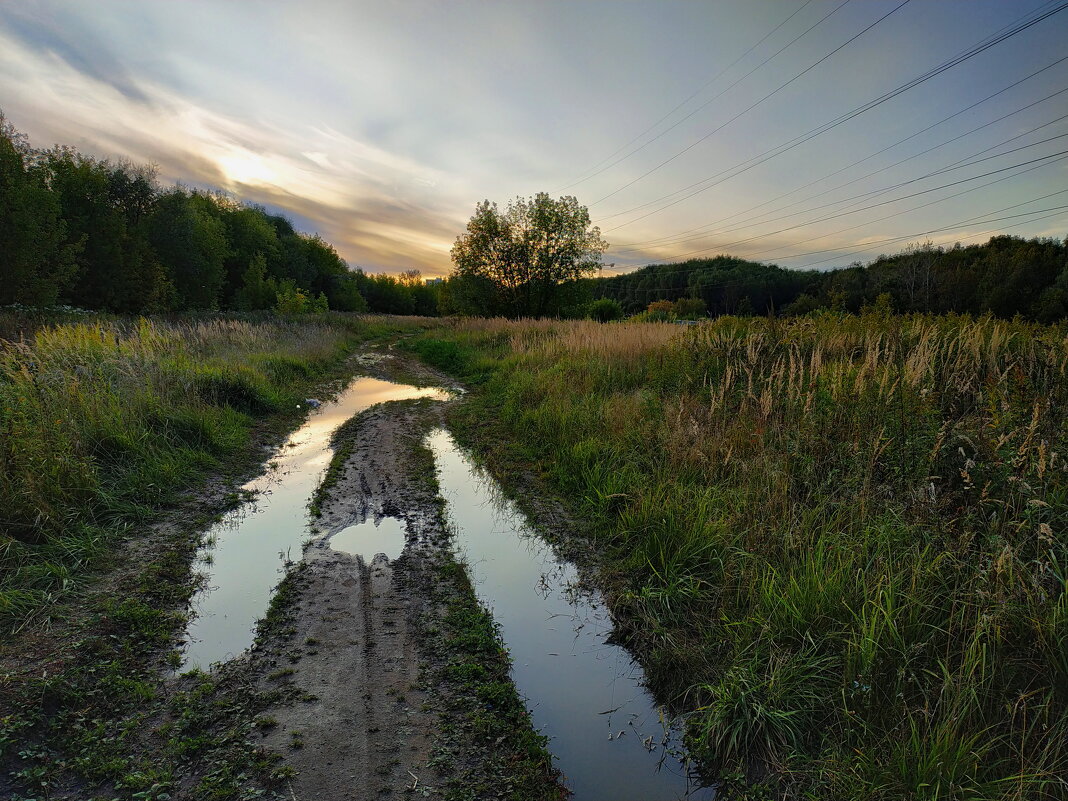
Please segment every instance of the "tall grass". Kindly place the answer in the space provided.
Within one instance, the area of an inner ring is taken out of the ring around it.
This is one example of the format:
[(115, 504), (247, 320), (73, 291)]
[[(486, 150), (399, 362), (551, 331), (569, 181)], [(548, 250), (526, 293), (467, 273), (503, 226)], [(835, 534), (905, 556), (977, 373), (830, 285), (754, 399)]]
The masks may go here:
[(466, 422), (470, 432), (491, 415), (592, 519), (623, 581), (615, 603), (635, 642), (648, 657), (653, 681), (673, 690), (690, 713), (690, 747), (716, 775), (743, 788), (762, 778), (783, 790), (825, 799), (1068, 798), (1068, 331), (1064, 328), (960, 317), (866, 315), (775, 320), (725, 318), (685, 330), (671, 325), (470, 321), (428, 336), (451, 349), (461, 367), (486, 379)]
[(267, 319), (251, 322), (217, 319), (197, 323), (127, 322), (87, 322), (39, 327), (29, 340), (0, 341), (0, 626), (10, 627), (72, 585), (83, 568), (102, 552), (118, 531), (144, 520), (179, 491), (247, 446), (255, 417), (285, 409), (294, 410), (308, 381), (337, 364), (368, 325), (336, 315), (308, 322)]

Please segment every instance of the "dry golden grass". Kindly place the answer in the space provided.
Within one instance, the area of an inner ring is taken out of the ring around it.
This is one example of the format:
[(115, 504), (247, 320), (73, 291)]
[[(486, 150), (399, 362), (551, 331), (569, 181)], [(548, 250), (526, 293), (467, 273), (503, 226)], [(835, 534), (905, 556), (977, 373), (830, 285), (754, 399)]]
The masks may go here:
[(474, 365), (485, 385), (479, 423), (494, 417), (597, 524), (610, 564), (627, 579), (618, 610), (646, 650), (649, 666), (691, 709), (691, 746), (713, 768), (738, 775), (760, 757), (784, 781), (771, 793), (833, 799), (940, 798), (1059, 799), (1065, 797), (1068, 756), (1068, 538), (1068, 328), (981, 318), (866, 314), (782, 320), (724, 318), (687, 328), (667, 324), (492, 320), (459, 322), (451, 332), (454, 364)]
[(652, 351), (678, 339), (684, 332), (684, 328), (672, 323), (624, 323), (604, 324), (592, 321), (526, 320), (510, 320), (505, 318), (477, 319), (470, 318), (457, 321), (453, 324), (457, 330), (464, 333), (506, 339), (512, 351), (519, 354), (536, 354), (544, 356), (560, 356), (580, 354), (603, 358), (643, 359)]

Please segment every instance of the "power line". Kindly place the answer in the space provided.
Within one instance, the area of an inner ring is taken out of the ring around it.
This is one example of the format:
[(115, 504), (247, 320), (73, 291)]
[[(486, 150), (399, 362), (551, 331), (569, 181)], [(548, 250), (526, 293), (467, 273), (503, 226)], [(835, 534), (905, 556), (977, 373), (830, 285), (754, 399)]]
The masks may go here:
[[(1068, 189), (1066, 189), (1040, 196), (1018, 203), (968, 218), (951, 224), (943, 228), (900, 236), (882, 240), (875, 244), (880, 244), (894, 241), (903, 240), (928, 233), (932, 233), (939, 230), (947, 230), (956, 226), (963, 225), (997, 214), (1053, 197), (1068, 193)], [(775, 256), (775, 260), (779, 260), (795, 258), (806, 255), (812, 255), (824, 252), (829, 252), (839, 250), (847, 250), (854, 247), (854, 245), (848, 245), (836, 248), (828, 248), (823, 250), (804, 253)], [(658, 274), (683, 274), (695, 271), (706, 269), (705, 267), (685, 267), (675, 270), (664, 270), (658, 271)], [(772, 248), (747, 254), (740, 254), (739, 258), (751, 259), (754, 256), (781, 249), (782, 246)], [(697, 251), (675, 258), (682, 258), (685, 256), (691, 256), (696, 253), (705, 252), (722, 248), (724, 246), (717, 246), (713, 248), (708, 248), (701, 251)], [(831, 236), (851, 229), (845, 229), (816, 237), (814, 239), (824, 238), (826, 236)], [(999, 179), (983, 186), (985, 186), (1019, 176), (1017, 175)], [(1027, 172), (1047, 165), (1038, 165), (1020, 173)], [(904, 213), (924, 207), (920, 206), (913, 209), (906, 210)], [(628, 274), (624, 273), (613, 277), (621, 277)], [(935, 202), (943, 202), (943, 199)], [(895, 214), (890, 216), (900, 216)], [(646, 267), (651, 266), (655, 265), (646, 265)], [(640, 270), (644, 268), (636, 268)]]
[[(1064, 211), (1068, 209), (1068, 205), (1055, 207), (1054, 213), (1046, 216), (1032, 219), (1016, 225), (993, 228), (980, 233), (961, 238), (959, 241), (965, 241), (993, 233), (998, 233), (1027, 225), (1046, 219), (1051, 219), (1064, 216)], [(953, 226), (946, 227), (913, 234), (906, 237), (900, 237), (890, 241), (901, 241), (944, 231), (952, 230)], [(799, 271), (806, 270), (839, 258), (836, 256), (790, 269)], [(853, 251), (848, 255), (852, 256), (862, 253), (870, 252), (875, 247), (869, 247), (859, 250)], [(1022, 216), (1029, 216), (1029, 214), (1013, 215), (1001, 219), (1010, 219)], [(982, 224), (1000, 221), (997, 219), (985, 220)], [(1035, 214), (1045, 211), (1050, 211), (1050, 208), (1033, 212)]]
[[(1055, 212), (1042, 217), (1036, 217), (1021, 223), (1009, 226), (1001, 226), (961, 238), (956, 241), (966, 241), (990, 234), (1002, 232), (1043, 220), (1063, 216), (1063, 212), (1068, 209), (1068, 204), (1005, 217), (983, 220), (983, 224), (1049, 212)], [(932, 229), (870, 243), (875, 246), (849, 252), (850, 256), (872, 251), (879, 246), (893, 242), (900, 242), (943, 231), (948, 231), (961, 225), (990, 215), (986, 214), (970, 220), (952, 224), (941, 228)], [(715, 283), (701, 284), (701, 289), (720, 289), (748, 285), (761, 281), (762, 278), (752, 277)], [(628, 287), (626, 294), (649, 293), (649, 292), (668, 293), (682, 291), (672, 287)], [(784, 268), (791, 272), (802, 272), (840, 257), (835, 256), (808, 264), (800, 267)], [(668, 274), (678, 275), (707, 270), (706, 266), (679, 271), (673, 271)], [(855, 247), (851, 244), (838, 250), (846, 250)], [(612, 278), (623, 277), (627, 274), (610, 277)]]
[[(1048, 166), (1047, 164), (1040, 164), (1012, 175), (1002, 177), (952, 195), (922, 204), (855, 225), (793, 242), (793, 246), (822, 239), (851, 231), (864, 226), (894, 218), (974, 192), (1000, 182), (1013, 179), (1030, 172)], [(745, 254), (749, 258), (783, 249), (786, 246), (777, 246)], [(1028, 203), (1062, 194), (1062, 192), (1054, 192), (1008, 208), (1013, 208)], [(792, 256), (775, 256), (771, 258), (792, 258)], [(1062, 158), (1050, 163), (1065, 160)]]
[[(629, 249), (636, 246), (682, 242), (687, 240), (681, 235), (699, 232), (728, 221), (783, 199), (790, 195), (826, 180), (880, 155), (980, 105), (1038, 75), (1068, 60), (1067, 55), (1050, 64), (962, 109), (865, 157), (776, 197), (723, 218), (669, 235), (632, 243), (622, 243), (621, 247)], [(899, 161), (821, 192), (813, 194), (782, 207), (756, 216), (760, 217), (797, 205), (824, 195), (897, 166), (1020, 113), (1068, 91), (1067, 87), (991, 121)], [(1061, 118), (1045, 125), (1053, 124)]]
[(777, 56), (809, 32), (831, 16), (851, 0), (844, 2), (818, 22), (749, 72), (665, 130), (636, 149), (601, 169), (597, 169), (653, 130), (717, 80), (752, 52), (810, 4), (813, 0), (807, 0), (759, 41), (679, 104), (644, 131), (619, 148), (591, 169), (596, 171), (589, 174), (564, 187), (561, 192), (583, 183), (632, 156), (669, 132), (706, 107), (710, 103), (724, 94)]
[[(1068, 190), (1060, 190), (1020, 203), (1007, 207), (996, 212), (991, 212), (977, 216), (968, 220), (962, 221), (958, 224), (962, 225), (977, 221), (992, 214), (1030, 204), (1042, 200), (1068, 193)], [(829, 248), (821, 250), (775, 256), (771, 258), (778, 260), (784, 260), (798, 258), (802, 256), (815, 255), (826, 252), (831, 252), (850, 249), (855, 245), (848, 245), (843, 247)], [(748, 258), (781, 249), (781, 247), (777, 247), (746, 254), (746, 258)], [(902, 237), (893, 237), (888, 239), (866, 244), (876, 244), (879, 242), (887, 242), (894, 241)], [(844, 230), (834, 232), (825, 236), (831, 236), (852, 229), (842, 229)], [(804, 240), (794, 244), (800, 244), (805, 241), (813, 241), (811, 240)], [(824, 236), (814, 238), (815, 239), (824, 238)]]
[[(987, 157), (966, 161), (990, 150), (995, 149), (1042, 128), (1068, 118), (1068, 114), (1023, 133), (983, 149), (952, 164), (921, 176), (886, 187), (873, 190), (850, 197), (789, 213), (780, 217), (746, 223), (737, 226), (703, 234), (701, 238), (716, 233), (731, 233), (758, 225), (762, 225), (788, 219), (830, 207), (878, 196), (895, 190), (907, 185), (954, 170), (974, 165), (1066, 137), (1068, 133), (1058, 135)], [(630, 252), (636, 252), (642, 249), (631, 248), (615, 251), (615, 255), (620, 255)], [(678, 243), (691, 241), (694, 237), (679, 239)], [(802, 223), (797, 227), (805, 225), (823, 220), (815, 220)], [(661, 244), (675, 244), (669, 241)], [(754, 238), (766, 235), (762, 234)], [(887, 202), (897, 202), (893, 200)]]
[[(873, 100), (784, 144), (770, 150), (750, 160), (718, 173), (685, 189), (670, 193), (654, 202), (664, 200), (734, 170), (738, 170), (724, 178), (627, 222), (606, 230), (612, 231), (659, 213), (771, 159), (776, 157), (847, 122), (905, 92), (1005, 41), (1068, 7), (1068, 3), (1061, 3), (1055, 8), (1040, 15), (1034, 19), (1015, 25), (1006, 32), (986, 39), (961, 54)], [(629, 213), (650, 204), (646, 204), (607, 216), (609, 218)]]
[(1027, 165), (1047, 161), (1054, 158), (1068, 154), (1068, 150), (1065, 150), (967, 178), (916, 192), (897, 198), (876, 203), (797, 224), (773, 231), (720, 245), (710, 248), (701, 249), (682, 254), (674, 258), (680, 258), (714, 249), (741, 244), (803, 227), (809, 225), (868, 210), (932, 192), (951, 187)]
[(900, 4), (839, 46), (781, 85), (715, 129), (641, 175), (599, 199), (590, 205), (595, 205), (615, 195), (652, 174), (717, 133), (791, 84), (859, 38), (874, 27), (910, 2), (912, 0), (903, 0)]
[[(603, 169), (598, 169), (625, 149), (653, 130), (701, 92), (717, 80), (752, 52), (810, 4), (812, 0), (805, 2), (754, 45), (747, 50), (733, 62), (707, 81), (697, 90), (642, 132), (618, 148), (614, 152), (590, 169), (597, 171), (589, 174), (583, 173), (580, 178), (558, 191), (563, 191), (583, 183), (633, 155), (676, 128), (683, 122), (706, 107), (742, 81), (764, 66), (825, 21), (845, 5), (844, 2), (803, 32), (740, 78), (668, 128), (636, 149), (631, 151), (621, 158), (613, 162)], [(1053, 4), (1057, 0), (1047, 0), (1034, 9), (995, 32), (992, 36), (998, 34), (1032, 14), (1036, 13), (1042, 8)], [(951, 118), (971, 108), (971, 106), (943, 120)], [(979, 102), (983, 102), (1000, 93), (1000, 91)], [(907, 137), (894, 144), (898, 144), (912, 137)], [(925, 129), (912, 135), (918, 135), (929, 129)], [(1012, 88), (1014, 84), (1001, 91)]]

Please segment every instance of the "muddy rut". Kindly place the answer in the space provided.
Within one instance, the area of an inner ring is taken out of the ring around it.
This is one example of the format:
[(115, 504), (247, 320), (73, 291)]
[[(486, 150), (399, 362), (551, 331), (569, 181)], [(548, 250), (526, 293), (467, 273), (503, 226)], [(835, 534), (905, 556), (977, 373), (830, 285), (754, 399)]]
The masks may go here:
[[(438, 719), (421, 684), (421, 671), (433, 656), (421, 649), (420, 627), (439, 614), (432, 590), (434, 566), (441, 557), (445, 539), (435, 490), (417, 456), (422, 436), (441, 419), (442, 401), (392, 402), (371, 408), (346, 424), (336, 436), (352, 449), (321, 507), (314, 540), (305, 548), (302, 563), (292, 571), (282, 603), (283, 622), (273, 627), (252, 654), (251, 665), (261, 690), (285, 686), (285, 700), (269, 708), (261, 719), (265, 745), (282, 753), (292, 771), (290, 795), (299, 801), (370, 798), (429, 788), (428, 766)], [(402, 519), (408, 537), (402, 555), (391, 562), (382, 555), (355, 555), (331, 548), (331, 536), (345, 528), (389, 516)], [(421, 379), (447, 386), (445, 377), (423, 375)]]

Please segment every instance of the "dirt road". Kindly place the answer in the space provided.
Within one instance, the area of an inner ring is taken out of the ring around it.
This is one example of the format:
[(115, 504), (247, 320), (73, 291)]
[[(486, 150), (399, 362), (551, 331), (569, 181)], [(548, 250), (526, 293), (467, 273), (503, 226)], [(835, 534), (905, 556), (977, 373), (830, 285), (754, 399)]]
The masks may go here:
[[(258, 721), (265, 745), (284, 754), (284, 764), (292, 770), (289, 792), (298, 801), (325, 801), (378, 798), (405, 792), (436, 796), (448, 787), (478, 788), (478, 798), (510, 798), (517, 781), (538, 781), (532, 797), (560, 797), (547, 759), (535, 765), (524, 752), (533, 737), (519, 701), (500, 718), (501, 733), (490, 743), (466, 730), (465, 710), (486, 711), (470, 684), (451, 676), (448, 667), (469, 659), (507, 682), (507, 659), (494, 641), (486, 654), (458, 652), (457, 642), (471, 639), (468, 632), (450, 634), (444, 621), (460, 607), (475, 604), (465, 579), (456, 582), (457, 568), (449, 552), (431, 456), (421, 443), (427, 431), (443, 422), (444, 402), (424, 399), (375, 406), (342, 427), (335, 444), (349, 455), (343, 464), (332, 465), (329, 491), (321, 502), (317, 538), (307, 546), (249, 663), (259, 690), (286, 685), (285, 700), (266, 709)], [(348, 527), (385, 517), (402, 520), (407, 539), (399, 558), (347, 553), (331, 547), (331, 536)], [(394, 353), (366, 361), (367, 371), (383, 379), (399, 376), (448, 387), (450, 381)]]
[[(250, 651), (211, 670), (176, 673), (189, 602), (197, 583), (193, 557), (206, 529), (236, 502), (247, 475), (219, 475), (120, 548), (110, 569), (89, 587), (71, 619), (0, 645), (0, 797), (159, 799), (268, 798), (309, 801), (394, 797), (562, 799), (564, 795), (548, 754), (509, 678), (509, 660), (489, 614), (479, 607), (465, 571), (450, 554), (431, 453), (421, 444), (427, 431), (443, 422), (447, 403), (423, 398), (374, 406), (344, 425), (335, 437), (336, 456), (324, 488), (315, 498), (319, 530), (275, 593)], [(382, 518), (402, 522), (406, 540), (391, 559), (331, 549), (330, 537), (347, 527)], [(391, 348), (356, 355), (358, 373), (405, 383), (448, 387), (453, 382)], [(269, 458), (286, 439), (283, 429), (262, 434), (263, 458)], [(25, 723), (9, 714), (18, 703), (39, 711)]]

